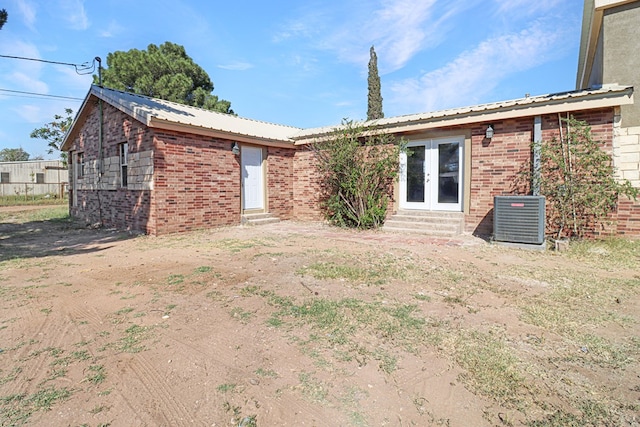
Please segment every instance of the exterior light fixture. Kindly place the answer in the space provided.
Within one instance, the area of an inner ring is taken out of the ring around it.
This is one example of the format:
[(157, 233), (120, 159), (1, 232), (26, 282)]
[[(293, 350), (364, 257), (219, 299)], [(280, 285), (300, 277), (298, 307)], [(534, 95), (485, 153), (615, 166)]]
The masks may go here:
[(240, 151), (240, 150), (239, 146), (237, 142), (233, 142), (231, 149), (231, 150), (234, 155), (239, 155)]
[(486, 139), (492, 139), (494, 135), (494, 130), (492, 126), (493, 125), (488, 125), (487, 130), (486, 128), (485, 135)]

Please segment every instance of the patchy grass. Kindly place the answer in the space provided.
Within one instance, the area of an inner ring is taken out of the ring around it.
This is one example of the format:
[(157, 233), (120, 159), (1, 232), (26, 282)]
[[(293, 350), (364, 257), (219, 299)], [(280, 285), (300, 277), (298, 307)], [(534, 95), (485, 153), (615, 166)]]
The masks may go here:
[(178, 285), (182, 284), (185, 280), (185, 276), (181, 274), (173, 274), (168, 277), (167, 282), (168, 285)]
[(598, 332), (611, 325), (624, 326), (634, 324), (634, 319), (616, 313), (621, 300), (625, 300), (640, 292), (640, 279), (603, 279), (581, 275), (574, 275), (568, 281), (566, 276), (560, 283), (553, 283), (551, 292), (527, 298), (521, 304), (522, 320), (561, 335), (573, 348), (581, 350), (585, 359), (602, 367), (618, 369), (633, 361), (640, 350), (638, 343), (631, 340), (613, 342)]
[(297, 270), (296, 273), (301, 276), (308, 275), (320, 280), (333, 279), (342, 279), (350, 282), (363, 283), (375, 285), (382, 285), (392, 280), (406, 278), (410, 272), (414, 272), (413, 264), (410, 259), (403, 258), (388, 254), (381, 255), (372, 253), (366, 253), (362, 255), (356, 255), (340, 253), (335, 254), (331, 251), (321, 254), (321, 258), (329, 258), (326, 260), (318, 261)]
[(222, 239), (214, 241), (213, 245), (218, 248), (232, 253), (238, 253), (243, 251), (247, 249), (263, 247), (270, 247), (276, 245), (272, 242), (268, 241), (264, 239), (249, 239), (245, 240), (237, 239)]
[(106, 378), (106, 374), (104, 365), (90, 365), (88, 369), (89, 370), (88, 374), (85, 378), (85, 380), (95, 385), (102, 383)]
[(494, 400), (500, 404), (509, 407), (517, 406), (521, 402), (523, 394), (521, 393), (525, 386), (524, 378), (519, 367), (520, 361), (515, 357), (515, 352), (506, 345), (504, 340), (494, 334), (485, 333), (477, 331), (468, 331), (460, 330), (456, 338), (455, 345), (455, 358), (458, 363), (466, 371), (461, 378), (475, 391)]
[(127, 353), (137, 353), (146, 350), (146, 346), (142, 343), (152, 337), (153, 328), (151, 327), (137, 325), (133, 325), (124, 330), (124, 336), (119, 339), (117, 347), (119, 351)]
[(68, 207), (69, 202), (68, 198), (60, 198), (53, 194), (49, 194), (45, 195), (6, 195), (0, 196), (0, 206), (29, 206), (52, 205), (62, 205)]
[(276, 371), (269, 369), (258, 368), (255, 372), (256, 375), (262, 377), (273, 378), (277, 378), (279, 377)]
[(12, 222), (21, 223), (42, 221), (66, 222), (70, 221), (69, 210), (68, 205), (63, 205), (47, 208), (35, 210), (12, 212), (0, 212), (0, 222)]
[(249, 322), (255, 314), (253, 312), (247, 311), (239, 307), (236, 307), (232, 309), (230, 313), (232, 317), (237, 319), (241, 322), (245, 324)]
[(301, 372), (299, 375), (300, 388), (303, 394), (309, 401), (323, 405), (328, 404), (329, 385), (324, 383), (313, 375), (313, 373), (305, 372)]
[(236, 384), (224, 383), (226, 384), (221, 384), (217, 386), (217, 390), (222, 393), (230, 393), (236, 391), (237, 387), (237, 384)]
[(630, 240), (616, 237), (599, 240), (591, 240), (575, 241), (570, 244), (570, 249), (567, 255), (577, 261), (594, 264), (601, 268), (611, 271), (621, 267), (633, 267), (637, 266), (640, 259), (640, 240)]
[(6, 375), (3, 371), (4, 370), (0, 369), (0, 386), (13, 381), (17, 379), (19, 374), (22, 372), (22, 367), (16, 366), (11, 369)]
[(48, 411), (55, 403), (68, 399), (72, 394), (72, 390), (65, 388), (57, 388), (54, 386), (49, 386), (40, 389), (31, 395), (21, 394), (13, 394), (5, 396), (0, 396), (0, 425), (21, 425), (26, 424), (29, 418), (37, 411)]
[[(309, 340), (301, 342), (307, 352), (321, 364), (325, 353), (339, 354), (342, 360), (356, 361), (361, 366), (372, 360), (376, 361), (381, 371), (389, 374), (397, 369), (397, 346), (412, 352), (429, 342), (436, 342), (439, 338), (427, 320), (417, 314), (417, 306), (405, 304), (384, 304), (380, 302), (370, 302), (349, 298), (334, 300), (323, 298), (302, 301), (298, 303), (291, 298), (283, 297), (255, 286), (243, 288), (244, 295), (252, 294), (265, 298), (275, 309), (268, 321), (269, 325), (290, 331), (303, 327), (308, 328)], [(367, 336), (366, 342), (370, 342), (369, 347), (358, 344), (362, 340), (363, 336)]]

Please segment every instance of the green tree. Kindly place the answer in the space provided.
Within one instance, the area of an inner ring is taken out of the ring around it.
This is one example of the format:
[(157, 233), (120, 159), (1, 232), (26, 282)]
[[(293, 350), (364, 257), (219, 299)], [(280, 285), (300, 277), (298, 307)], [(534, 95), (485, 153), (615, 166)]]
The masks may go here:
[(538, 178), (531, 169), (525, 172), (525, 179), (534, 185), (539, 184), (540, 194), (546, 196), (547, 206), (547, 228), (556, 238), (565, 237), (573, 237), (580, 238), (597, 229), (610, 213), (614, 211), (620, 195), (635, 199), (638, 194), (638, 189), (634, 188), (629, 181), (616, 179), (611, 156), (601, 149), (602, 143), (593, 139), (590, 128), (586, 122), (571, 118), (563, 120), (566, 130), (560, 138), (554, 138), (550, 141), (543, 141), (540, 148), (540, 173)]
[(370, 49), (370, 60), (368, 66), (368, 101), (367, 120), (374, 120), (383, 118), (384, 116), (382, 105), (381, 87), (380, 78), (378, 73), (377, 58), (373, 45)]
[(376, 132), (352, 121), (344, 121), (342, 127), (335, 129), (328, 138), (311, 144), (310, 148), (315, 154), (316, 166), (321, 177), (322, 187), (324, 191), (323, 202), (326, 217), (333, 225), (366, 229), (380, 227), (384, 222), (393, 187), (393, 181), (397, 175), (399, 166), (399, 153), (404, 147), (403, 143), (398, 144), (393, 135)]
[(25, 151), (21, 148), (17, 148), (13, 149), (9, 148), (4, 149), (0, 150), (0, 162), (9, 162), (22, 161), (26, 161), (30, 159), (30, 155)]
[[(187, 55), (184, 47), (170, 42), (166, 42), (158, 46), (150, 44), (146, 50), (132, 49), (128, 51), (118, 51), (107, 54), (107, 68), (103, 70), (102, 77), (104, 86), (119, 90), (130, 92), (224, 113), (234, 114), (229, 101), (223, 100), (212, 94), (214, 86), (208, 74)], [(94, 75), (94, 83), (98, 84), (98, 77)]]
[(4, 9), (0, 9), (0, 29), (2, 29), (8, 18), (8, 14), (6, 10)]
[(37, 139), (44, 139), (48, 144), (48, 154), (51, 154), (59, 150), (60, 152), (60, 157), (66, 165), (67, 157), (67, 153), (61, 151), (62, 144), (65, 136), (73, 121), (73, 110), (66, 107), (64, 114), (66, 115), (54, 115), (54, 119), (52, 122), (46, 123), (43, 127), (35, 129), (31, 132), (30, 137)]

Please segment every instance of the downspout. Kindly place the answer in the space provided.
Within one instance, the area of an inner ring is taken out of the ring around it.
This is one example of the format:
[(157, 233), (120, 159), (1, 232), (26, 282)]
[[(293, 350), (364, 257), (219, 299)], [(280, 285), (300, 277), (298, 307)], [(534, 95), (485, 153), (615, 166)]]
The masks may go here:
[[(100, 182), (102, 175), (103, 148), (103, 102), (101, 98), (99, 98), (99, 135), (98, 168), (98, 182)], [(98, 69), (99, 87), (102, 88), (102, 75), (101, 58), (99, 57), (94, 58), (98, 63)]]
[[(572, 157), (571, 143), (571, 139), (570, 116), (568, 111), (567, 114), (567, 146), (568, 152), (569, 166), (571, 177), (571, 183), (573, 184), (574, 171)], [(571, 192), (572, 198), (572, 210), (574, 230), (574, 234), (578, 235), (577, 234), (577, 220), (576, 207), (575, 196), (573, 190), (573, 185), (572, 186)]]
[[(103, 223), (101, 203), (100, 190), (103, 171), (103, 148), (104, 134), (103, 130), (104, 126), (103, 107), (103, 100), (99, 97), (99, 134), (98, 161), (97, 193), (99, 221), (101, 227)], [(99, 57), (94, 58), (98, 63), (98, 73), (99, 87), (102, 88), (102, 75), (101, 58)]]
[(541, 156), (542, 134), (542, 116), (534, 116), (533, 149), (533, 159), (532, 182), (532, 193), (535, 197), (540, 195), (541, 179)]

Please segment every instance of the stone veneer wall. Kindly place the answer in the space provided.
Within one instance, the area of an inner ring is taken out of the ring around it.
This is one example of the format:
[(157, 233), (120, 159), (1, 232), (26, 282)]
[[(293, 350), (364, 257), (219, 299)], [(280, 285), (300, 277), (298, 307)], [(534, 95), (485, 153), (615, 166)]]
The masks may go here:
[[(628, 180), (636, 188), (640, 189), (640, 126), (624, 127), (625, 121), (620, 115), (620, 109), (617, 108), (614, 122), (614, 133), (613, 158), (618, 177)], [(614, 218), (616, 222), (616, 230), (617, 234), (629, 236), (640, 237), (640, 200), (630, 200), (621, 196), (616, 214)]]
[[(87, 107), (84, 125), (70, 148), (72, 154), (82, 153), (84, 157), (84, 175), (69, 187), (77, 194), (70, 196), (70, 214), (88, 223), (99, 223), (105, 226), (147, 233), (155, 233), (155, 219), (153, 207), (153, 159), (154, 154), (153, 131), (134, 119), (106, 103), (103, 103), (104, 140), (100, 151), (99, 131), (100, 121), (98, 102), (94, 100)], [(119, 151), (119, 143), (128, 143), (129, 155), (127, 168), (129, 185), (126, 189), (121, 186)], [(70, 182), (75, 179), (75, 165), (70, 161)]]

